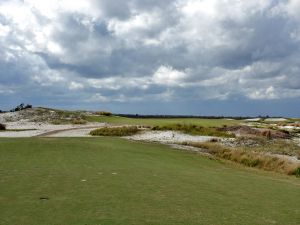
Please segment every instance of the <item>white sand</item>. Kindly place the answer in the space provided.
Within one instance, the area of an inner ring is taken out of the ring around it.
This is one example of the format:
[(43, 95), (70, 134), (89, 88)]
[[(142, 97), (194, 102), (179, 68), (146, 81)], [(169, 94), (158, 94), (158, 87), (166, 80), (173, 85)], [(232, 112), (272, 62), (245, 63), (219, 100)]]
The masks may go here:
[[(47, 137), (88, 137), (92, 135), (88, 134), (93, 130), (97, 128), (81, 128), (79, 129), (70, 130), (62, 131), (58, 132), (54, 134), (47, 135)], [(98, 127), (100, 127), (99, 125)]]
[(89, 136), (89, 132), (94, 129), (105, 126), (105, 123), (89, 123), (82, 125), (64, 124), (66, 125), (56, 125), (45, 123), (39, 123), (23, 121), (21, 120), (22, 121), (14, 122), (8, 122), (6, 123), (7, 129), (35, 129), (37, 130), (15, 131), (10, 131), (0, 132), (0, 137), (34, 137), (34, 136), (46, 134), (50, 132), (57, 132), (56, 134), (52, 134), (48, 136), (61, 137), (76, 137)]
[(261, 118), (252, 118), (250, 119), (245, 119), (245, 121), (251, 121), (256, 122), (261, 120)]
[(287, 119), (283, 118), (269, 118), (265, 119), (265, 121), (274, 122), (280, 122), (287, 121)]
[(208, 141), (217, 137), (205, 136), (196, 136), (185, 134), (179, 132), (173, 131), (145, 131), (142, 133), (131, 136), (125, 137), (126, 139), (143, 141), (156, 142), (171, 144), (171, 143), (190, 142), (203, 142)]

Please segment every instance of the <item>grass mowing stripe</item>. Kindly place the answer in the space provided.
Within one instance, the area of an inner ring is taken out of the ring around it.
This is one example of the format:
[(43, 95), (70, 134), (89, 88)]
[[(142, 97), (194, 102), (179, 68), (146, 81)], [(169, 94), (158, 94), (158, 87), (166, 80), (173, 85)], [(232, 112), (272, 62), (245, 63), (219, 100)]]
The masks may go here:
[[(278, 224), (297, 224), (300, 219), (300, 180), (280, 175), (253, 170), (243, 169), (242, 167), (207, 159), (194, 154), (173, 150), (166, 146), (131, 142), (117, 138), (32, 138), (30, 139), (0, 139), (0, 224), (10, 225), (21, 224), (25, 225), (62, 224), (89, 224), (93, 225), (104, 224), (159, 224), (163, 225), (174, 224)], [(40, 200), (41, 197), (49, 200)]]

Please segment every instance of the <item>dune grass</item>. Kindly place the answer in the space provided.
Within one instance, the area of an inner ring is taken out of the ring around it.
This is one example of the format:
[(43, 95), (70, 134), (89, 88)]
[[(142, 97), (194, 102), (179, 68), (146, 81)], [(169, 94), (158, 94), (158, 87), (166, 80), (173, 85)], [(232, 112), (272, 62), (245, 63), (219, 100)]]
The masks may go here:
[(217, 119), (209, 119), (187, 118), (174, 118), (170, 119), (166, 118), (130, 118), (115, 116), (86, 116), (86, 120), (90, 122), (104, 122), (112, 124), (125, 125), (138, 125), (159, 126), (164, 126), (176, 124), (184, 124), (188, 125), (191, 124), (199, 126), (208, 127), (221, 127), (225, 125), (233, 125), (238, 124), (242, 121), (235, 120)]
[(165, 130), (180, 131), (187, 134), (196, 135), (210, 136), (221, 137), (225, 137), (229, 138), (236, 137), (234, 136), (236, 135), (221, 131), (214, 127), (206, 127), (188, 124), (169, 124), (171, 125), (157, 126), (153, 127), (152, 130)]
[(273, 173), (244, 168), (234, 164), (228, 164), (202, 157), (196, 154), (174, 150), (166, 146), (132, 142), (116, 138), (105, 137), (101, 138), (38, 138), (16, 139), (0, 139), (0, 225), (42, 225), (46, 224), (79, 225), (110, 225), (114, 224), (131, 225), (179, 225), (186, 224), (190, 225), (199, 224), (230, 225), (234, 224), (253, 225), (257, 224), (262, 225), (276, 224), (295, 225), (300, 223), (300, 179)]
[(90, 135), (95, 136), (129, 136), (138, 133), (139, 130), (138, 129), (136, 126), (125, 126), (121, 127), (105, 127), (97, 129), (94, 130), (90, 132)]
[[(300, 158), (300, 147), (295, 143), (289, 139), (285, 140), (286, 139), (269, 139), (265, 137), (239, 137), (235, 139), (236, 147), (241, 147), (248, 151), (252, 151), (254, 150), (258, 152), (265, 153), (282, 154), (280, 155), (296, 156), (299, 160)], [(243, 143), (252, 143), (253, 146), (248, 146)]]
[[(290, 175), (300, 176), (299, 170), (300, 168), (300, 163), (290, 161), (283, 158), (279, 158), (265, 153), (274, 153), (272, 147), (278, 147), (276, 142), (272, 144), (270, 143), (267, 148), (270, 150), (262, 149), (262, 146), (254, 147), (230, 147), (222, 145), (218, 143), (207, 142), (201, 143), (185, 142), (184, 145), (191, 146), (203, 149), (209, 153), (217, 157), (239, 163), (249, 167), (254, 167), (262, 169), (269, 171), (273, 171), (282, 173)], [(266, 148), (266, 146), (263, 147)]]

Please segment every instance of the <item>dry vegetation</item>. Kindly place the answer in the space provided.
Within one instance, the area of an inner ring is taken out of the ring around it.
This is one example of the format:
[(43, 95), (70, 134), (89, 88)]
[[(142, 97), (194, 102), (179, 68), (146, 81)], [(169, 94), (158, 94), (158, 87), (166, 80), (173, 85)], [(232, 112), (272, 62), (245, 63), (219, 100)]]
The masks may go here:
[(91, 135), (94, 136), (129, 136), (138, 133), (139, 129), (135, 126), (125, 126), (121, 127), (106, 127), (97, 129), (90, 132)]
[(105, 116), (112, 116), (112, 113), (107, 111), (100, 111), (95, 113), (96, 115)]
[(172, 125), (156, 126), (151, 129), (154, 130), (165, 130), (180, 131), (187, 134), (198, 135), (208, 136), (225, 137), (235, 137), (235, 135), (224, 131), (219, 130), (218, 128), (212, 127), (205, 127), (197, 125), (187, 124), (170, 124)]
[(300, 158), (300, 147), (295, 143), (289, 139), (270, 139), (262, 137), (250, 137), (244, 136), (246, 137), (237, 137), (236, 139), (232, 140), (226, 140), (221, 143), (223, 144), (230, 147), (238, 148), (242, 148), (249, 151), (253, 150), (253, 149), (258, 152), (278, 154), (292, 156), (296, 156), (299, 160)]
[[(200, 148), (209, 153), (219, 158), (220, 158), (236, 162), (245, 165), (249, 167), (254, 167), (270, 171), (274, 171), (282, 173), (289, 175), (293, 175), (300, 176), (300, 164), (297, 162), (292, 162), (292, 161), (277, 157), (270, 154), (263, 153), (259, 147), (254, 147), (250, 148), (244, 147), (234, 147), (225, 146), (221, 144), (212, 142), (196, 143), (189, 142), (185, 142), (184, 145), (192, 146), (195, 147)], [(269, 151), (266, 152), (272, 152), (272, 146), (275, 148), (282, 145), (270, 144), (268, 147)]]
[(6, 122), (14, 122), (22, 120), (30, 121), (31, 122), (43, 123), (45, 122), (53, 124), (71, 124), (69, 123), (78, 124), (82, 124), (87, 122), (85, 116), (86, 118), (86, 112), (82, 111), (66, 111), (53, 109), (43, 108), (28, 108), (30, 109), (25, 109), (14, 113), (14, 114), (5, 115), (3, 118), (4, 118)]
[(271, 129), (267, 128), (253, 128), (249, 126), (241, 125), (235, 125), (233, 126), (225, 126), (221, 128), (218, 128), (218, 131), (220, 131), (232, 133), (240, 135), (245, 135), (255, 137), (265, 137), (269, 139), (275, 138), (279, 138), (286, 139), (291, 137), (291, 136), (288, 131)]

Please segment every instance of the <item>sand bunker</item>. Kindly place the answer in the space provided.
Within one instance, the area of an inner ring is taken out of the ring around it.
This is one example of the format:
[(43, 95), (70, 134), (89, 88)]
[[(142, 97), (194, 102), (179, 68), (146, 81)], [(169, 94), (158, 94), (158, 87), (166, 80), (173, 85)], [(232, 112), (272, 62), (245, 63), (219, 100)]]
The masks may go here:
[[(10, 122), (6, 123), (8, 129), (18, 129), (18, 130), (22, 129), (25, 131), (10, 131), (0, 132), (0, 137), (33, 137), (37, 136), (66, 137), (79, 137), (90, 136), (89, 133), (92, 130), (107, 125), (104, 123), (88, 123), (84, 125), (78, 125), (68, 124), (60, 125), (56, 125), (45, 123), (39, 123), (23, 121), (19, 121), (17, 122)], [(28, 130), (33, 129), (35, 130)]]
[(179, 132), (173, 131), (144, 131), (144, 132), (131, 136), (125, 137), (126, 139), (142, 141), (157, 142), (171, 144), (171, 143), (192, 142), (204, 142), (215, 138), (217, 137), (205, 136), (196, 136), (185, 134)]

